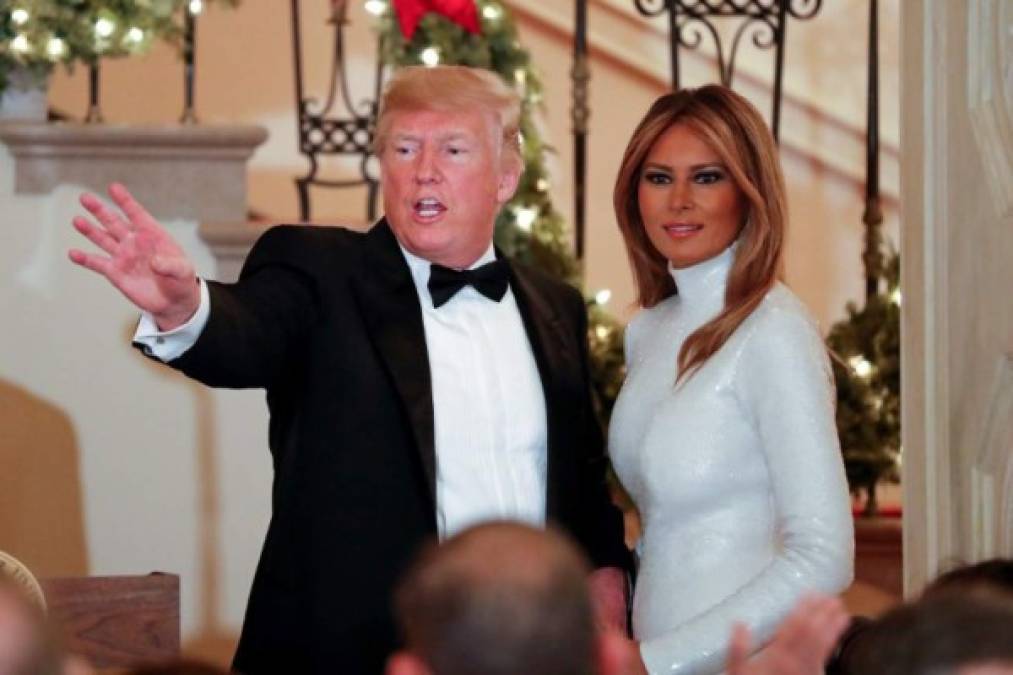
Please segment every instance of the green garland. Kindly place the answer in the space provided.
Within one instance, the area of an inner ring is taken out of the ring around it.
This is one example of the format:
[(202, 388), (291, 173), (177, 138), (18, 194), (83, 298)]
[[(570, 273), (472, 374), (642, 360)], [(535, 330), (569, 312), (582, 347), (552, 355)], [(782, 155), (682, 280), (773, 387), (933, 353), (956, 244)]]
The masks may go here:
[[(56, 64), (62, 63), (69, 66), (76, 62), (93, 64), (102, 58), (129, 56), (145, 52), (157, 38), (177, 41), (182, 32), (181, 17), (188, 0), (0, 0), (0, 92), (5, 88), (10, 74), (16, 70), (26, 73), (37, 83), (43, 82)], [(220, 0), (233, 7), (239, 0)]]
[[(389, 4), (373, 0), (372, 5), (377, 16), (377, 28), (381, 37), (381, 57), (385, 63), (398, 66), (440, 63), (486, 68), (497, 73), (522, 95), (521, 133), (525, 169), (516, 193), (497, 218), (495, 242), (509, 256), (575, 285), (580, 284), (580, 266), (572, 252), (565, 220), (552, 204), (545, 158), (552, 150), (543, 140), (534, 120), (542, 102), (543, 85), (527, 51), (519, 44), (516, 25), (508, 9), (497, 0), (476, 0), (482, 34), (476, 35), (433, 12), (422, 18), (411, 41), (405, 41)], [(597, 300), (592, 299), (589, 303), (589, 351), (592, 371), (591, 376), (602, 421), (606, 424), (625, 374), (621, 328)]]

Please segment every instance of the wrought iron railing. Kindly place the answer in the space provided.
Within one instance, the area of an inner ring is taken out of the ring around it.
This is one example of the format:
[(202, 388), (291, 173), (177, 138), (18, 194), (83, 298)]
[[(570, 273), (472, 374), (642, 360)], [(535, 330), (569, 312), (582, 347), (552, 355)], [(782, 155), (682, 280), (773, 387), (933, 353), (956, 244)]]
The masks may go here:
[[(348, 85), (344, 47), (344, 30), (347, 23), (347, 3), (334, 3), (331, 21), (334, 31), (330, 85), (326, 100), (321, 105), (316, 98), (308, 97), (305, 92), (300, 16), (300, 0), (291, 0), (298, 141), (299, 152), (308, 158), (310, 166), (306, 175), (295, 178), (299, 201), (300, 218), (304, 221), (311, 220), (310, 186), (332, 188), (366, 188), (366, 217), (371, 221), (376, 218), (379, 185), (378, 178), (372, 166), (372, 144), (381, 84), (383, 67), (378, 47), (373, 97), (354, 103)], [(321, 159), (327, 156), (349, 156), (358, 158), (358, 177), (342, 179), (328, 179), (320, 176)]]
[[(680, 49), (697, 50), (704, 42), (704, 36), (708, 34), (715, 49), (719, 79), (722, 84), (731, 87), (734, 79), (736, 58), (744, 38), (749, 37), (755, 48), (774, 51), (773, 100), (772, 104), (771, 127), (774, 137), (778, 138), (787, 27), (789, 18), (800, 20), (812, 19), (819, 11), (823, 0), (634, 0), (635, 8), (647, 18), (667, 13), (669, 30), (672, 89), (679, 89), (681, 84)], [(729, 46), (723, 42), (716, 22), (723, 20), (738, 21)]]

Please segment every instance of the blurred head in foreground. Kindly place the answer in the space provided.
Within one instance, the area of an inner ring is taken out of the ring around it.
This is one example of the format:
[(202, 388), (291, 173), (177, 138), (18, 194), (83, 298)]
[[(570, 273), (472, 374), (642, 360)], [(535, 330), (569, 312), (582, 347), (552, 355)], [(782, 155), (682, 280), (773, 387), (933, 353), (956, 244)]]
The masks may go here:
[(440, 545), (426, 549), (406, 574), (395, 595), (395, 613), (405, 641), (405, 649), (390, 658), (386, 675), (588, 675), (610, 671), (608, 635), (596, 635), (587, 580), (590, 566), (563, 535), (512, 523), (488, 523), (466, 531)]
[(1013, 675), (1013, 599), (1000, 593), (990, 597), (983, 593), (970, 593), (955, 589), (951, 591), (938, 590), (913, 603), (902, 606), (888, 613), (875, 622), (855, 654), (852, 671), (870, 675)]
[(22, 586), (8, 577), (0, 574), (0, 675), (57, 675), (63, 672), (64, 664), (59, 650), (49, 630), (44, 611)]

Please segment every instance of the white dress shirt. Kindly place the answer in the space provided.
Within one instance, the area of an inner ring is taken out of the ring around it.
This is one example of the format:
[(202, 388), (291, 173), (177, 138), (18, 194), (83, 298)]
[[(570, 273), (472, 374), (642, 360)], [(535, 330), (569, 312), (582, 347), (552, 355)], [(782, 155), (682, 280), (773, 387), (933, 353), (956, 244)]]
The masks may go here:
[[(442, 540), (475, 523), (495, 519), (517, 520), (539, 526), (545, 524), (547, 428), (544, 395), (534, 357), (512, 289), (497, 303), (467, 285), (439, 308), (434, 308), (428, 289), (430, 263), (403, 249), (419, 297), (431, 371), (435, 434), (437, 527)], [(186, 325), (161, 333), (150, 314), (143, 314), (133, 338), (145, 352), (165, 362), (178, 357), (195, 343), (210, 316), (210, 299), (203, 279), (199, 309)], [(496, 259), (492, 244), (472, 268)]]

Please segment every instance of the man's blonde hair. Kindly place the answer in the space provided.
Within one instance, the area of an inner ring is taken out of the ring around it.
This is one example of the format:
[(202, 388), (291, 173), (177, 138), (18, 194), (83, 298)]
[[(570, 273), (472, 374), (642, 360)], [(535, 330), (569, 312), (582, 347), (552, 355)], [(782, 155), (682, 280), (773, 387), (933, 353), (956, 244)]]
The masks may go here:
[(382, 153), (389, 136), (391, 113), (405, 111), (459, 112), (463, 110), (473, 110), (491, 113), (497, 117), (502, 135), (502, 158), (522, 164), (519, 136), (520, 112), (520, 97), (495, 73), (485, 69), (450, 65), (434, 67), (412, 66), (397, 70), (386, 86), (381, 101), (372, 150), (378, 155)]

